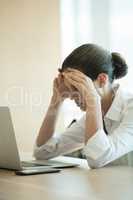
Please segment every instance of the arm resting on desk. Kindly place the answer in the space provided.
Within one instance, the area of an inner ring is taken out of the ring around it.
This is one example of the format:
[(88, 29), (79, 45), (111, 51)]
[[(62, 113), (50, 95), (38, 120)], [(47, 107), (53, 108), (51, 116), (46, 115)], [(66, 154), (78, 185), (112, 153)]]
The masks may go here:
[(88, 163), (88, 165), (92, 168), (96, 168), (104, 166), (113, 161), (133, 150), (133, 121), (132, 116), (133, 110), (131, 109), (130, 109), (123, 119), (120, 126), (116, 129), (115, 130), (112, 134), (108, 135), (105, 134), (103, 129), (97, 131), (88, 141), (86, 145), (84, 145), (84, 131), (85, 133), (84, 124), (85, 116), (78, 122), (75, 123), (63, 133), (58, 137), (53, 137), (45, 144), (40, 147), (35, 146), (34, 155), (37, 159), (49, 159), (59, 155), (63, 155), (74, 151), (83, 148), (83, 151), (87, 159)]

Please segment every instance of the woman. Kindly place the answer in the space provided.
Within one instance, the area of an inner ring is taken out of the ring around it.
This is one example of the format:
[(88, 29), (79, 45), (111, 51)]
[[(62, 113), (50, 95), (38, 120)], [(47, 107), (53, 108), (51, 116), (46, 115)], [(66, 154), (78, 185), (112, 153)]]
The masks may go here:
[[(64, 60), (58, 76), (54, 81), (53, 95), (47, 112), (37, 137), (34, 154), (37, 159), (48, 159), (60, 155), (66, 154), (82, 148), (86, 158), (90, 167), (95, 168), (104, 166), (111, 162), (120, 158), (133, 150), (133, 96), (124, 92), (118, 84), (114, 84), (114, 80), (124, 77), (127, 73), (128, 67), (124, 59), (117, 53), (111, 53), (101, 47), (94, 44), (85, 44), (76, 49)], [(85, 115), (78, 121), (73, 124), (63, 133), (57, 137), (54, 136), (56, 121), (62, 104), (65, 98), (72, 98), (80, 108), (85, 111)]]

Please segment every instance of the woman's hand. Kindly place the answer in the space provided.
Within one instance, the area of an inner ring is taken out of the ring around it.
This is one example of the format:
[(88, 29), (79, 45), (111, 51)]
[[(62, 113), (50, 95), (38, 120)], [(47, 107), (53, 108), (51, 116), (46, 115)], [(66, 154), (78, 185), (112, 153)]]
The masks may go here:
[(60, 72), (58, 76), (58, 77), (54, 79), (53, 86), (53, 90), (52, 103), (56, 105), (57, 104), (61, 103), (62, 102), (67, 98), (69, 97), (70, 93), (70, 88), (68, 84), (67, 86), (67, 82), (66, 84), (63, 77)]
[(98, 94), (94, 86), (94, 84), (92, 80), (81, 72), (79, 70), (73, 69), (69, 68), (71, 69), (69, 69), (64, 72), (63, 71), (64, 80), (65, 78), (67, 82), (72, 86), (79, 92), (82, 99), (82, 104), (84, 103), (87, 109), (88, 106), (89, 107), (93, 106), (96, 101), (96, 100), (100, 99)]

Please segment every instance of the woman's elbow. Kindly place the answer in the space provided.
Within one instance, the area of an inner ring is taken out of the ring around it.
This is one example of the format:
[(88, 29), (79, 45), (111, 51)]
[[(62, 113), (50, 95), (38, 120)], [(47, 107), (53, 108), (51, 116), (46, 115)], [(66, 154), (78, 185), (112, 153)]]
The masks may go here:
[(33, 157), (37, 160), (48, 160), (53, 158), (59, 155), (55, 155), (58, 154), (56, 152), (52, 153), (54, 152), (49, 152), (46, 150), (39, 150), (41, 151), (34, 149), (33, 152)]
[(35, 149), (33, 151), (33, 157), (38, 160), (41, 160), (42, 158), (42, 156), (40, 152)]
[(92, 169), (96, 169), (101, 168), (105, 166), (106, 166), (107, 163), (102, 161), (101, 159), (101, 161), (92, 159), (93, 158), (87, 158), (87, 162), (89, 167)]

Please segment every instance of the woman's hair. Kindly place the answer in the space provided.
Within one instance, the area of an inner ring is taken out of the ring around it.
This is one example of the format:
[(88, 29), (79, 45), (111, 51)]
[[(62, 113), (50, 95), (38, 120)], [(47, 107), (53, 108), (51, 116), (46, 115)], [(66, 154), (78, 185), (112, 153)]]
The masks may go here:
[(112, 83), (114, 79), (118, 79), (123, 77), (127, 74), (128, 70), (128, 67), (125, 61), (121, 56), (120, 54), (115, 52), (111, 53), (108, 51), (97, 45), (93, 44), (84, 44), (74, 50), (64, 61), (62, 65), (62, 69), (61, 70), (63, 71), (69, 68), (77, 69), (81, 71), (86, 75), (92, 79), (93, 81), (97, 79), (98, 75), (101, 73), (106, 73), (109, 77), (110, 82)]

